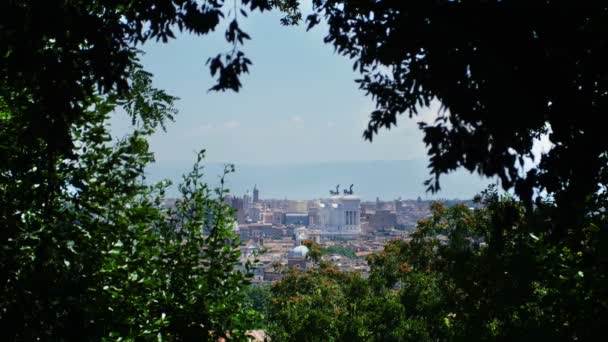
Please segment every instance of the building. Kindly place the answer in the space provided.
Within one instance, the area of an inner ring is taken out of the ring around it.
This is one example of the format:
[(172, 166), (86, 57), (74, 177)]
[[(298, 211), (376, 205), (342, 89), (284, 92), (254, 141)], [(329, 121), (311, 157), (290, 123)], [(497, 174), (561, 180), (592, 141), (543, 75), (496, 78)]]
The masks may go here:
[(255, 255), (261, 251), (261, 249), (260, 245), (256, 242), (249, 240), (246, 245), (242, 246), (241, 247), (241, 255), (247, 258)]
[(296, 239), (305, 240), (312, 240), (314, 243), (319, 244), (321, 243), (321, 231), (317, 229), (309, 229), (304, 227), (300, 227), (298, 228), (294, 228), (291, 235), (296, 237)]
[(285, 222), (283, 222), (284, 217), (284, 213), (283, 211), (275, 210), (273, 213), (272, 224), (277, 225), (281, 225)]
[(298, 212), (302, 213), (307, 212), (308, 208), (308, 204), (307, 201), (301, 200), (289, 200), (287, 203), (287, 211), (290, 212)]
[(253, 201), (254, 203), (258, 203), (259, 201), (259, 190), (257, 189), (257, 185), (254, 185), (253, 192)]
[(244, 203), (243, 199), (237, 197), (233, 197), (230, 202), (230, 204), (235, 210), (236, 211), (235, 216), (239, 224), (247, 222), (246, 221), (246, 212), (244, 207)]
[(285, 230), (286, 236), (291, 237), (293, 237), (296, 229), (301, 228), (293, 225), (289, 225), (285, 227)]
[(403, 208), (403, 203), (400, 198), (394, 201), (394, 210), (397, 214), (398, 213), (402, 211), (403, 211), (404, 207)]
[(248, 218), (251, 222), (256, 223), (260, 221), (261, 211), (259, 207), (255, 206), (251, 206), (248, 210), (247, 215)]
[(268, 238), (279, 238), (284, 237), (285, 233), (284, 229), (274, 227), (270, 224), (246, 224), (239, 226), (239, 236), (241, 240), (251, 239)]
[(252, 203), (252, 199), (250, 195), (248, 189), (247, 191), (243, 197), (243, 206), (245, 211), (247, 212), (250, 207)]
[(273, 222), (273, 212), (269, 211), (266, 211), (261, 213), (261, 222), (264, 223), (272, 224)]
[(288, 252), (287, 266), (290, 268), (295, 268), (305, 270), (312, 268), (313, 264), (307, 258), (309, 251), (308, 247), (302, 245), (302, 241), (306, 239), (305, 234), (297, 234), (295, 243), (293, 248)]
[(315, 225), (319, 224), (319, 208), (315, 206), (316, 207), (309, 207), (308, 212), (308, 219), (309, 225)]
[(285, 213), (283, 223), (286, 225), (309, 226), (309, 217), (307, 213)]
[(378, 210), (372, 214), (368, 214), (368, 223), (371, 230), (374, 231), (392, 229), (397, 226), (397, 214), (388, 210)]
[(320, 200), (318, 204), (319, 210), (318, 214), (320, 223), (316, 226), (321, 230), (321, 237), (325, 239), (357, 239), (361, 233), (360, 210), (360, 198), (352, 194), (346, 191), (344, 195), (340, 195), (336, 192), (332, 192), (333, 196), (327, 199)]

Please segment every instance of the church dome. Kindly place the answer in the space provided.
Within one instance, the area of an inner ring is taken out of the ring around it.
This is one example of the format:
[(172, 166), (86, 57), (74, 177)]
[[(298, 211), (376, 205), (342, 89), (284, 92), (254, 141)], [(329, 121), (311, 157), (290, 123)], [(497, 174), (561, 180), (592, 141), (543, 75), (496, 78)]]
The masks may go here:
[(292, 257), (306, 257), (307, 253), (308, 255), (309, 250), (306, 246), (302, 245), (295, 247), (290, 251), (289, 256)]

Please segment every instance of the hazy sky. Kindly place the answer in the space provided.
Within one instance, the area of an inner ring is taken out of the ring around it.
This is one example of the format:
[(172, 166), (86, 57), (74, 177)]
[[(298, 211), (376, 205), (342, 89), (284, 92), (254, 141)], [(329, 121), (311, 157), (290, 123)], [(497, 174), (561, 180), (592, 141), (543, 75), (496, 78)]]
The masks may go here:
[[(307, 33), (304, 25), (297, 27), (280, 26), (278, 13), (253, 14), (240, 23), (253, 38), (246, 43), (244, 50), (253, 63), (250, 74), (243, 78), (243, 90), (238, 93), (207, 92), (213, 81), (204, 63), (208, 57), (230, 49), (223, 38), (223, 30), (209, 36), (199, 37), (182, 34), (169, 44), (151, 43), (144, 46), (146, 54), (143, 58), (144, 67), (154, 74), (155, 85), (180, 98), (177, 106), (179, 113), (174, 123), (169, 124), (167, 133), (160, 132), (152, 138), (151, 144), (160, 165), (188, 165), (193, 161), (194, 151), (204, 148), (208, 151), (208, 161), (256, 164), (266, 164), (303, 162), (381, 160), (404, 160), (425, 158), (425, 150), (416, 121), (403, 117), (398, 123), (398, 128), (382, 132), (372, 143), (362, 140), (362, 134), (373, 106), (371, 98), (365, 96), (354, 81), (359, 76), (352, 71), (352, 62), (345, 57), (335, 54), (332, 46), (324, 44), (322, 40), (326, 30), (322, 25)], [(122, 114), (113, 120), (113, 129), (118, 133), (126, 132), (128, 121)], [(428, 119), (435, 108), (422, 111)]]
[[(231, 48), (224, 40), (224, 29), (203, 38), (182, 34), (168, 44), (150, 43), (142, 47), (146, 53), (142, 61), (146, 70), (153, 73), (155, 86), (181, 99), (176, 104), (179, 113), (173, 123), (168, 123), (167, 132), (159, 132), (151, 138), (151, 146), (157, 162), (147, 168), (148, 181), (167, 179), (177, 182), (194, 162), (196, 150), (207, 149), (208, 181), (213, 184), (223, 163), (235, 163), (238, 171), (229, 178), (229, 187), (238, 195), (250, 190), (254, 184), (263, 185), (264, 197), (312, 198), (326, 194), (326, 190), (338, 184), (357, 183), (356, 189), (366, 198), (385, 198), (428, 196), (422, 183), (428, 176), (426, 149), (416, 122), (433, 120), (439, 105), (420, 110), (420, 116), (413, 118), (401, 117), (396, 128), (381, 131), (372, 143), (363, 140), (362, 134), (367, 125), (369, 114), (374, 108), (373, 101), (360, 90), (354, 80), (360, 76), (352, 71), (352, 61), (335, 53), (332, 46), (322, 43), (327, 27), (321, 25), (307, 33), (304, 26), (286, 27), (279, 24), (280, 15), (276, 13), (257, 13), (241, 21), (242, 28), (252, 36), (243, 49), (253, 62), (249, 75), (242, 77), (243, 89), (238, 93), (230, 92), (220, 93), (207, 91), (214, 83), (205, 62), (208, 58)], [(444, 178), (445, 186), (441, 192), (432, 196), (469, 198), (485, 188), (489, 181), (462, 170)], [(120, 137), (130, 131), (128, 118), (119, 112), (112, 120), (113, 133)], [(389, 164), (369, 161), (385, 161), (412, 160), (407, 164)], [(290, 167), (293, 163), (308, 165), (300, 167)], [(170, 196), (176, 195), (176, 188), (171, 188)], [(334, 162), (358, 162), (338, 165)]]

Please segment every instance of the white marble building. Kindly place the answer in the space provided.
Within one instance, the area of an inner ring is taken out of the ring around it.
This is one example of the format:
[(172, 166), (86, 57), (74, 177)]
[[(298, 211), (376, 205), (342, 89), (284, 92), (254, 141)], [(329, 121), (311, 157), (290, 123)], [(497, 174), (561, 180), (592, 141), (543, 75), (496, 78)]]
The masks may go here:
[(360, 216), (360, 205), (361, 201), (359, 197), (351, 194), (345, 194), (343, 195), (335, 195), (327, 199), (320, 200), (318, 204), (319, 210), (319, 223), (317, 227), (321, 230), (321, 237), (325, 239), (357, 239), (361, 233)]

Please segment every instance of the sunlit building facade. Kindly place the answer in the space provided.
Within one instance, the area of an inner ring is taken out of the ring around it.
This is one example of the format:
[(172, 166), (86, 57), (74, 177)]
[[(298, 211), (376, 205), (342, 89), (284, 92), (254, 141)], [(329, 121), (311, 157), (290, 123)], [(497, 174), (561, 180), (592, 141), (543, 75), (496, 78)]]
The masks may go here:
[(318, 204), (319, 209), (318, 214), (319, 221), (317, 226), (321, 231), (322, 238), (327, 239), (357, 239), (361, 233), (360, 212), (360, 205), (361, 201), (359, 197), (351, 194), (335, 195), (327, 199), (320, 200)]

